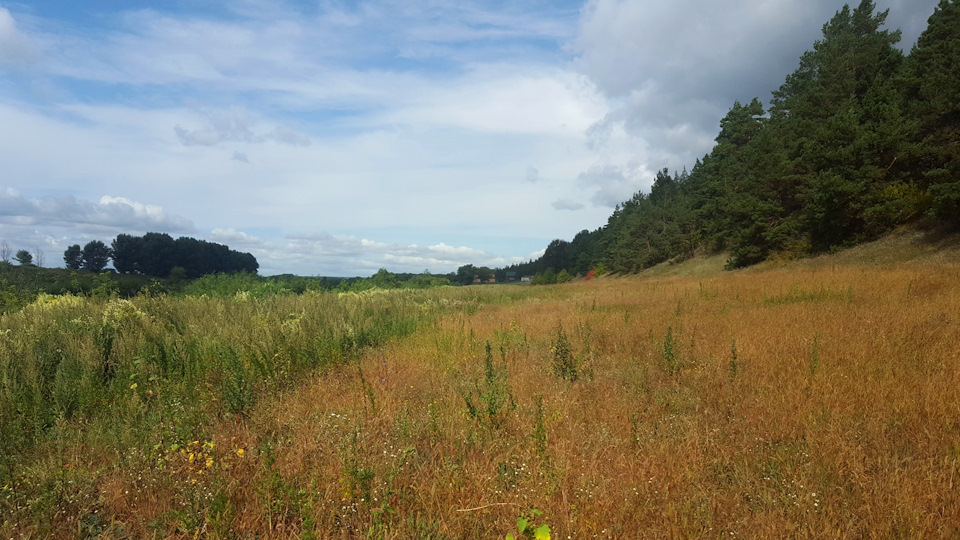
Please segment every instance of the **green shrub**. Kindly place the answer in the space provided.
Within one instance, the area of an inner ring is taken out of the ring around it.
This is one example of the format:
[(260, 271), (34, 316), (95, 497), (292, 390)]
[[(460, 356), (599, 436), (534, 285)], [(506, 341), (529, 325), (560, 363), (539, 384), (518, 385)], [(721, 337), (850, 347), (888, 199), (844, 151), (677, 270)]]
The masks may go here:
[(551, 349), (553, 371), (557, 376), (569, 381), (574, 382), (579, 378), (578, 360), (573, 354), (568, 338), (562, 326), (558, 325), (556, 332), (556, 337)]

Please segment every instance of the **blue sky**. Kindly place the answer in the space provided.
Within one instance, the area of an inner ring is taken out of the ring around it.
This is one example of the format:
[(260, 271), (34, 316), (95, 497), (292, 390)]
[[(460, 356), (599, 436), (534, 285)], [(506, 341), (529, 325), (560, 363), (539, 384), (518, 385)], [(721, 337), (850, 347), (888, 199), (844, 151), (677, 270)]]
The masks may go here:
[[(500, 266), (536, 257), (549, 241), (603, 225), (617, 203), (650, 186), (655, 170), (688, 166), (711, 148), (719, 121), (735, 100), (768, 99), (842, 3), (819, 0), (628, 0), (475, 2), (212, 0), (128, 2), (119, 0), (0, 2), (0, 238), (13, 248), (42, 253), (45, 266), (60, 266), (67, 245), (153, 231), (204, 238), (256, 255), (263, 274), (372, 275), (376, 270), (449, 272), (464, 264)], [(902, 29), (907, 50), (925, 26), (937, 0), (888, 0), (877, 7), (891, 10), (888, 27)]]

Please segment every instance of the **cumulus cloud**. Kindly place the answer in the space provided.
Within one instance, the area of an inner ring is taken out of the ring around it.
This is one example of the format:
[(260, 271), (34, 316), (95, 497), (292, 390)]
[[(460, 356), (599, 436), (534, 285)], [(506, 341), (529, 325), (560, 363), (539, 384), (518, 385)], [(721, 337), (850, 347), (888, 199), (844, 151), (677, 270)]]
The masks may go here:
[[(424, 246), (413, 244), (403, 245), (347, 235), (334, 235), (327, 232), (307, 235), (289, 236), (282, 250), (262, 251), (265, 259), (283, 258), (284, 267), (304, 268), (303, 272), (308, 274), (341, 275), (371, 274), (380, 268), (386, 267), (396, 272), (420, 272), (426, 268), (434, 272), (450, 272), (463, 265), (468, 264), (496, 267), (524, 261), (521, 257), (505, 257), (467, 246), (454, 246), (442, 242)], [(273, 263), (269, 262), (261, 266), (268, 267)]]
[[(766, 101), (798, 64), (800, 55), (821, 38), (820, 28), (841, 7), (834, 0), (756, 0), (740, 2), (705, 2), (701, 0), (653, 0), (642, 2), (627, 0), (589, 0), (583, 9), (578, 35), (571, 45), (577, 67), (609, 101), (611, 110), (589, 130), (594, 147), (601, 149), (614, 127), (621, 126), (627, 134), (648, 144), (647, 160), (653, 162), (649, 168), (689, 166), (712, 147), (720, 119), (737, 99), (744, 103), (757, 96)], [(920, 26), (915, 21), (932, 13), (937, 0), (880, 0), (878, 10), (892, 7), (887, 27), (906, 26), (905, 47), (915, 40)]]
[(264, 241), (257, 237), (240, 230), (230, 227), (225, 228), (214, 228), (209, 235), (209, 240), (216, 242), (232, 246), (259, 247), (263, 247), (267, 245)]
[(411, 269), (420, 268), (436, 268), (451, 271), (462, 265), (470, 264), (493, 267), (501, 266), (522, 261), (518, 257), (507, 258), (491, 254), (481, 250), (464, 246), (451, 246), (444, 243), (439, 244), (422, 247), (417, 245), (401, 246), (388, 246), (383, 255), (383, 260), (398, 265)]
[(191, 221), (166, 213), (160, 206), (146, 205), (121, 197), (104, 196), (98, 203), (78, 199), (70, 195), (55, 196), (30, 199), (23, 197), (17, 190), (8, 189), (0, 193), (0, 224), (64, 227), (75, 227), (88, 230), (93, 228), (121, 232), (149, 231), (190, 232), (194, 229)]
[(153, 231), (186, 234), (193, 233), (193, 226), (190, 221), (166, 212), (159, 206), (147, 205), (121, 197), (104, 196), (97, 202), (79, 199), (69, 195), (29, 198), (12, 188), (0, 189), (0, 237), (9, 244), (32, 252), (38, 248), (46, 252), (46, 266), (62, 266), (62, 260), (59, 255), (68, 245), (83, 244), (91, 240), (99, 240), (108, 243), (119, 233), (142, 234)]
[[(594, 191), (591, 200), (594, 205), (613, 208), (618, 204), (630, 198), (643, 187), (639, 177), (647, 172), (634, 166), (628, 167), (607, 164), (603, 165), (597, 164), (578, 175), (578, 184), (585, 189)], [(648, 184), (653, 182), (651, 178)]]

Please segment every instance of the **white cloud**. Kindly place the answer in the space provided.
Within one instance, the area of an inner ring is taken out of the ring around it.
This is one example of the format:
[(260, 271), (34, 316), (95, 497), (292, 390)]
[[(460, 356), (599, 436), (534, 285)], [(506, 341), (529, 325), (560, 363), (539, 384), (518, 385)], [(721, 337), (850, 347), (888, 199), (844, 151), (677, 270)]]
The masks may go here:
[(149, 231), (189, 232), (193, 230), (193, 224), (184, 218), (167, 214), (160, 206), (146, 205), (121, 197), (104, 196), (96, 203), (77, 199), (71, 195), (52, 196), (29, 199), (22, 196), (16, 190), (8, 189), (0, 193), (0, 223), (16, 225), (93, 228), (100, 230), (122, 232)]
[(16, 65), (34, 61), (39, 57), (39, 50), (36, 44), (22, 32), (18, 28), (16, 22), (8, 9), (0, 7), (0, 65)]
[(0, 239), (17, 248), (33, 252), (38, 248), (45, 252), (45, 266), (62, 266), (61, 254), (69, 245), (78, 244), (83, 245), (92, 240), (98, 240), (109, 244), (115, 236), (122, 233), (142, 235), (147, 232), (166, 232), (174, 234), (189, 234), (193, 232), (193, 224), (188, 220), (168, 213), (157, 205), (147, 205), (121, 197), (103, 196), (99, 202), (78, 199), (70, 195), (47, 196), (32, 198), (25, 197), (17, 189), (5, 188), (0, 191)]
[(573, 73), (565, 70), (532, 70), (531, 66), (494, 64), (485, 66), (443, 85), (433, 85), (426, 91), (407, 97), (408, 101), (380, 119), (387, 123), (448, 126), (483, 133), (518, 134), (536, 134), (581, 137), (586, 129), (604, 115), (607, 108), (589, 82)]
[[(584, 7), (578, 34), (571, 47), (577, 57), (575, 65), (609, 101), (612, 111), (590, 130), (595, 146), (600, 149), (613, 126), (621, 126), (627, 134), (649, 146), (642, 157), (650, 169), (688, 167), (712, 147), (720, 119), (737, 99), (744, 103), (757, 96), (766, 101), (798, 64), (800, 55), (821, 38), (820, 29), (841, 5), (831, 0), (753, 0), (741, 2), (707, 2), (700, 0), (589, 0)], [(895, 28), (902, 23), (909, 25), (905, 38), (909, 43), (917, 37), (917, 18), (929, 16), (937, 0), (879, 1), (878, 11), (894, 2), (887, 27)]]
[(284, 245), (253, 251), (267, 274), (276, 263), (288, 268), (295, 268), (306, 275), (369, 275), (384, 267), (396, 272), (422, 272), (425, 268), (435, 273), (444, 273), (453, 271), (460, 266), (467, 264), (495, 267), (526, 261), (521, 257), (504, 257), (466, 246), (454, 246), (442, 243), (425, 246), (413, 244), (403, 245), (344, 235), (333, 235), (328, 232), (294, 237), (288, 237)]
[[(630, 167), (607, 164), (595, 164), (586, 171), (579, 174), (578, 182), (581, 187), (595, 191), (590, 200), (596, 205), (611, 208), (628, 199), (644, 186), (641, 179), (647, 175), (646, 170), (638, 167), (634, 164)], [(652, 178), (648, 184), (652, 182)]]
[(211, 231), (209, 238), (211, 241), (228, 245), (235, 249), (257, 247), (266, 247), (267, 243), (255, 236), (231, 227), (226, 228), (216, 228)]

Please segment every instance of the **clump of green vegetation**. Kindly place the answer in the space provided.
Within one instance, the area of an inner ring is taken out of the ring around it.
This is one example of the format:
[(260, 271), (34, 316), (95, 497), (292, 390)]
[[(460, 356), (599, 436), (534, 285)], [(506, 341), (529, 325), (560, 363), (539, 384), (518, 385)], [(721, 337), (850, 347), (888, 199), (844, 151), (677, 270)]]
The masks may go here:
[(220, 354), (223, 366), (222, 381), (222, 394), (227, 411), (236, 415), (245, 415), (253, 405), (256, 398), (252, 387), (250, 369), (236, 353), (232, 348), (226, 346)]
[(811, 376), (815, 375), (820, 363), (820, 353), (819, 332), (814, 335), (813, 342), (811, 348), (811, 353), (810, 372)]
[(662, 344), (661, 356), (664, 367), (670, 375), (674, 375), (680, 372), (682, 366), (679, 357), (678, 344), (674, 337), (673, 327), (669, 325)]
[(543, 394), (537, 394), (534, 399), (535, 400), (534, 419), (534, 425), (533, 438), (538, 456), (545, 456), (547, 451), (547, 432), (543, 410)]
[(494, 365), (491, 345), (486, 341), (484, 361), (484, 377), (482, 381), (475, 384), (473, 389), (462, 393), (469, 417), (491, 427), (498, 428), (504, 425), (508, 414), (516, 409), (516, 404), (509, 383), (505, 361), (499, 368)]
[(238, 273), (230, 274), (221, 273), (206, 275), (191, 281), (181, 288), (184, 294), (192, 296), (206, 296), (214, 298), (227, 298), (242, 295), (257, 298), (263, 298), (276, 295), (292, 294), (292, 290), (286, 287), (280, 281), (261, 277), (251, 273)]
[[(57, 422), (80, 422), (92, 437), (105, 437), (147, 455), (158, 439), (181, 446), (196, 438), (225, 413), (246, 418), (262, 396), (288, 388), (307, 374), (336, 367), (368, 348), (410, 333), (438, 313), (427, 292), (397, 291), (366, 294), (313, 293), (301, 295), (272, 295), (256, 300), (244, 295), (220, 298), (174, 297), (147, 293), (130, 299), (41, 295), (17, 312), (0, 316), (0, 444), (0, 487), (13, 481), (22, 459), (33, 448), (58, 436)], [(18, 492), (24, 497), (33, 496), (29, 490)]]
[[(537, 518), (542, 515), (542, 512), (536, 509), (532, 509), (518, 516), (517, 523), (517, 529), (520, 535), (519, 538), (525, 538), (533, 540), (550, 540), (551, 536), (551, 531), (549, 526), (545, 523), (538, 526), (536, 524)], [(506, 540), (514, 540), (517, 538), (511, 533), (507, 533)]]
[(571, 347), (569, 340), (562, 326), (558, 325), (556, 329), (554, 341), (551, 348), (552, 365), (554, 373), (561, 378), (568, 381), (575, 382), (579, 378), (578, 360), (573, 353)]

